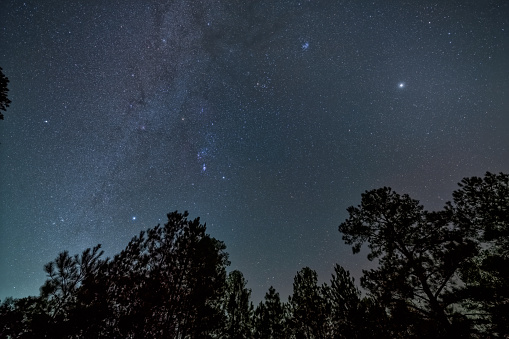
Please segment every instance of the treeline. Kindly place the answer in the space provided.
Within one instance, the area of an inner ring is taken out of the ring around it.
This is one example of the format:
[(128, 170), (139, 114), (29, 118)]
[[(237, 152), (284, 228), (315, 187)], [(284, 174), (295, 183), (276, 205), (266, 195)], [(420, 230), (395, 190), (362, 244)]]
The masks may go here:
[(189, 220), (187, 213), (168, 213), (168, 223), (148, 230), (133, 238), (122, 252), (112, 258), (103, 259), (100, 245), (73, 256), (64, 251), (53, 261), (43, 267), (48, 276), (38, 296), (18, 299), (7, 298), (0, 306), (0, 338), (459, 338), (507, 337), (509, 331), (509, 175), (488, 173), (482, 178), (475, 177), (463, 179), (450, 202), (440, 211), (425, 211), (421, 205), (407, 195), (400, 195), (386, 187), (362, 193), (361, 205), (347, 208), (349, 216), (339, 227), (345, 241), (357, 254), (365, 243), (369, 250), (368, 259), (377, 261), (378, 267), (365, 271), (360, 281), (367, 294), (363, 298), (348, 271), (337, 265), (329, 283), (318, 285), (316, 271), (306, 267), (296, 273), (292, 292), (287, 301), (282, 301), (274, 288), (270, 287), (263, 300), (256, 306), (252, 304), (247, 283), (241, 272), (236, 270), (227, 274), (228, 256), (224, 243), (206, 234), (206, 227), (197, 219)]

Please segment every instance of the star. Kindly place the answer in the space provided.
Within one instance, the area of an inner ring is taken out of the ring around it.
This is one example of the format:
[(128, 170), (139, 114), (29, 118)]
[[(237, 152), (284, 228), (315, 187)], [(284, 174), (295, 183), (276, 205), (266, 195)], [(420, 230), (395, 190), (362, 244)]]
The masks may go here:
[[(398, 192), (414, 193), (430, 208), (443, 208), (443, 199), (466, 173), (509, 170), (505, 141), (508, 127), (504, 91), (490, 90), (507, 82), (499, 68), (506, 64), (506, 50), (500, 49), (506, 17), (494, 0), (456, 6), (454, 16), (444, 16), (440, 8), (425, 11), (417, 2), (408, 2), (403, 11), (386, 11), (384, 3), (369, 5), (369, 11), (384, 14), (365, 18), (366, 5), (352, 0), (338, 7), (334, 1), (299, 1), (307, 6), (298, 10), (292, 1), (278, 1), (276, 6), (256, 6), (245, 11), (220, 0), (212, 12), (207, 2), (175, 0), (149, 11), (140, 0), (124, 7), (112, 1), (107, 10), (91, 7), (84, 11), (78, 6), (37, 6), (37, 15), (45, 20), (33, 20), (33, 2), (11, 1), (2, 18), (2, 68), (10, 80), (8, 96), (13, 100), (0, 124), (0, 161), (4, 180), (0, 180), (0, 250), (0, 268), (9, 268), (0, 281), (0, 299), (8, 298), (16, 285), (16, 298), (36, 294), (46, 278), (42, 267), (62, 250), (74, 255), (100, 242), (113, 256), (144, 228), (155, 226), (172, 210), (186, 211), (208, 223), (208, 230), (227, 245), (232, 263), (250, 279), (253, 302), (260, 302), (269, 287), (264, 280), (278, 271), (274, 284), (283, 299), (292, 293), (293, 276), (304, 264), (330, 277), (330, 259), (360, 275), (361, 270), (336, 228), (347, 215), (346, 209), (362, 199), (355, 192), (388, 185)], [(103, 22), (120, 23), (112, 36), (100, 25), (82, 25), (100, 15)], [(34, 41), (52, 42), (52, 48), (66, 53), (41, 52), (39, 48), (24, 49)], [(489, 17), (489, 30), (483, 20), (468, 21), (474, 11), (482, 11)], [(9, 248), (31, 247), (30, 256), (20, 265), (19, 253)], [(464, 35), (453, 31), (460, 17), (470, 24)], [(28, 59), (48, 58), (48, 62), (19, 63), (20, 52)], [(257, 19), (256, 30), (246, 24), (255, 14)], [(26, 272), (39, 272), (38, 279), (28, 279)], [(53, 107), (40, 98), (52, 98)], [(59, 34), (55, 32), (54, 21), (59, 22)], [(44, 184), (32, 181), (42, 175)], [(239, 265), (253, 261), (260, 265)], [(464, 138), (472, 128), (477, 132)], [(472, 44), (473, 37), (483, 44)]]

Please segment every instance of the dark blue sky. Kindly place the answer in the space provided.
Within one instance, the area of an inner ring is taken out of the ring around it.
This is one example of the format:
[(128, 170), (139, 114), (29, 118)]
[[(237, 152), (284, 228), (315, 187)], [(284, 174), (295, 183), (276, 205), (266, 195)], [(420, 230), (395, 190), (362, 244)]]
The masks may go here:
[(0, 5), (0, 66), (9, 79), (11, 105), (0, 124), (0, 297), (35, 295), (44, 281), (43, 265), (65, 249), (74, 254), (101, 242), (109, 257), (119, 252), (138, 231), (165, 221), (166, 212), (187, 210), (207, 224), (209, 233), (226, 243), (233, 269), (242, 270), (257, 302), (272, 284), (285, 298), (291, 291), (294, 274), (305, 265), (317, 270), (321, 281), (328, 280), (334, 264), (339, 263), (358, 277), (367, 262), (364, 255), (353, 256), (349, 247), (343, 244), (337, 226), (347, 217), (346, 208), (359, 203), (362, 191), (387, 186), (420, 200), (429, 210), (442, 207), (462, 178), (492, 172), (509, 172), (509, 4), (505, 1), (288, 1), (81, 1), (4, 1)]

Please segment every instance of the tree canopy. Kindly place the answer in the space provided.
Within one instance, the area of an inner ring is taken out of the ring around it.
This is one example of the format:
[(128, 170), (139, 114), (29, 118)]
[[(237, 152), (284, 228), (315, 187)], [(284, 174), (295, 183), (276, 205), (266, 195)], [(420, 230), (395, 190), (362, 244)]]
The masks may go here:
[(250, 301), (251, 290), (246, 288), (247, 282), (242, 274), (239, 270), (235, 270), (229, 273), (226, 283), (226, 289), (224, 297), (225, 324), (224, 337), (227, 338), (247, 338), (251, 337), (252, 327), (251, 321), (252, 321), (253, 306)]
[(186, 338), (395, 338), (506, 337), (509, 332), (509, 175), (487, 173), (484, 177), (465, 178), (441, 211), (427, 211), (417, 201), (404, 194), (400, 195), (387, 187), (366, 191), (361, 197), (360, 205), (346, 209), (349, 216), (339, 227), (345, 242), (353, 247), (353, 253), (360, 253), (362, 245), (367, 245), (369, 259), (376, 263), (376, 267), (364, 271), (360, 282), (366, 293), (364, 297), (349, 272), (336, 264), (330, 282), (319, 285), (317, 272), (306, 266), (295, 274), (292, 293), (285, 303), (272, 286), (256, 308), (250, 300), (251, 291), (241, 271), (234, 270), (227, 274), (228, 258), (225, 245), (206, 233), (206, 227), (199, 219), (189, 220), (187, 212), (167, 214), (167, 223), (143, 231), (131, 240), (123, 251), (112, 258), (103, 258), (100, 244), (75, 256), (64, 251), (44, 267), (47, 277), (38, 296), (18, 299), (8, 298), (0, 304), (0, 338), (109, 338), (113, 337), (132, 338), (163, 337)]
[[(378, 260), (378, 268), (365, 271), (360, 284), (369, 291), (371, 296), (387, 307), (399, 323), (404, 323), (407, 330), (422, 337), (444, 337), (485, 331), (481, 325), (492, 324), (495, 313), (486, 314), (479, 309), (473, 313), (464, 310), (473, 297), (473, 286), (479, 286), (489, 266), (488, 262), (497, 262), (494, 272), (501, 273), (502, 263), (506, 263), (507, 253), (504, 249), (507, 242), (503, 236), (508, 231), (508, 176), (504, 174), (495, 175), (488, 172), (484, 178), (475, 177), (462, 180), (459, 190), (453, 193), (454, 201), (447, 204), (444, 210), (429, 212), (407, 195), (400, 195), (386, 187), (365, 192), (358, 207), (348, 207), (349, 218), (338, 227), (347, 244), (353, 245), (353, 252), (358, 253), (365, 242), (369, 249), (368, 260)], [(504, 277), (493, 284), (507, 287), (507, 281)], [(507, 297), (500, 297), (499, 304), (507, 301)]]

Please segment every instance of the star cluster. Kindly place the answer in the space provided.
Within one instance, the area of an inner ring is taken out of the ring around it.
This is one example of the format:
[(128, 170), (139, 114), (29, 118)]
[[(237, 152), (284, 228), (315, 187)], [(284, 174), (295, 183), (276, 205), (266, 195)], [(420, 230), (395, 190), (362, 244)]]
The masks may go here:
[(8, 97), (13, 101), (0, 125), (0, 297), (33, 295), (44, 281), (42, 266), (64, 250), (76, 253), (101, 242), (108, 256), (116, 254), (141, 230), (165, 221), (166, 212), (187, 210), (207, 224), (208, 232), (226, 243), (233, 268), (243, 271), (258, 301), (272, 284), (284, 297), (290, 293), (294, 274), (305, 265), (317, 270), (322, 281), (328, 279), (336, 262), (358, 277), (369, 264), (342, 242), (337, 226), (345, 219), (347, 206), (358, 204), (362, 191), (387, 185), (420, 200), (429, 209), (441, 208), (462, 177), (509, 170), (509, 64), (508, 35), (509, 5), (503, 1), (402, 2), (328, 1), (136, 1), (95, 3), (54, 1), (48, 2), (6, 0), (0, 6), (0, 65), (10, 80)]

